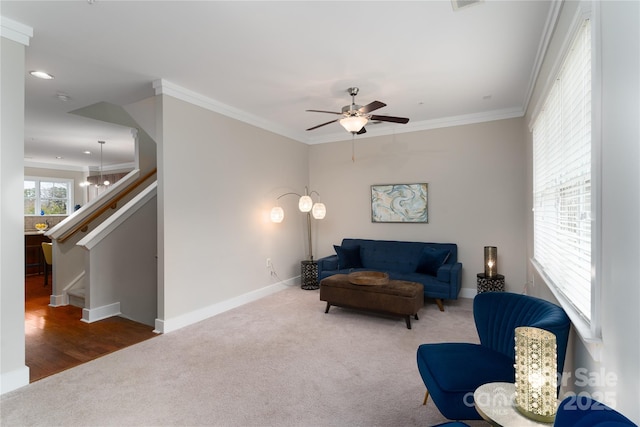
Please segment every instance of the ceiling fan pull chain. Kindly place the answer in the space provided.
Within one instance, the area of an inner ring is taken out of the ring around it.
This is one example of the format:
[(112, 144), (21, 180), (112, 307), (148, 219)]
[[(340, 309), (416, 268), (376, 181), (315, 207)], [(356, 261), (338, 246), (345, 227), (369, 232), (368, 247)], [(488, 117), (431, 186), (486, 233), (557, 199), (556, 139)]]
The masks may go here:
[(355, 134), (352, 133), (352, 162), (355, 163)]

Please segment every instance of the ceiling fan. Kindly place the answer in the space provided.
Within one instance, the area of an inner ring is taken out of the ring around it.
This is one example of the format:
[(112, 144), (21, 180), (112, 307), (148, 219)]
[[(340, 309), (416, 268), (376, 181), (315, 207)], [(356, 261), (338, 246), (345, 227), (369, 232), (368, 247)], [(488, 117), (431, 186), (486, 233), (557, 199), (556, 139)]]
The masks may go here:
[(372, 112), (387, 105), (379, 101), (374, 101), (364, 106), (355, 105), (355, 96), (359, 93), (359, 88), (355, 87), (347, 88), (347, 92), (352, 98), (351, 105), (344, 106), (341, 112), (336, 112), (321, 110), (305, 110), (308, 112), (319, 112), (339, 115), (343, 117), (309, 128), (305, 130), (309, 131), (338, 121), (347, 131), (353, 134), (363, 134), (367, 131), (364, 127), (368, 121), (379, 121), (405, 124), (409, 122), (408, 118), (378, 115), (369, 114)]

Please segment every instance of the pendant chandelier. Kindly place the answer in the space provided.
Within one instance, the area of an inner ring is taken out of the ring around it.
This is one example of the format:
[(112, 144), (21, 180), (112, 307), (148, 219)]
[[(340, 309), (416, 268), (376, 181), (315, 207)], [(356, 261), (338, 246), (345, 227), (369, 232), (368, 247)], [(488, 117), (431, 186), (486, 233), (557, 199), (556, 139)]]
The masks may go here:
[(104, 181), (103, 178), (103, 147), (106, 142), (104, 141), (97, 141), (100, 145), (100, 179), (96, 185), (96, 187), (100, 187), (100, 182), (102, 182), (102, 185), (106, 186), (110, 185), (110, 181), (106, 179)]

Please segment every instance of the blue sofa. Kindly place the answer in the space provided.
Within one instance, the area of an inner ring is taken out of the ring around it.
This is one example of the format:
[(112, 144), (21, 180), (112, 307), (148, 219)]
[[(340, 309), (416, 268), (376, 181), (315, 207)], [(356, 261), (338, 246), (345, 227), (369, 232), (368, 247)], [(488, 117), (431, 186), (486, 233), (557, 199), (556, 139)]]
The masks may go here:
[(390, 279), (417, 282), (423, 284), (425, 298), (434, 298), (440, 310), (444, 312), (443, 299), (457, 299), (461, 286), (461, 276), (462, 264), (457, 261), (457, 245), (452, 243), (434, 243), (344, 238), (340, 246), (334, 245), (337, 254), (318, 259), (318, 279), (320, 280), (335, 274), (347, 274), (354, 271), (379, 271), (388, 273)]

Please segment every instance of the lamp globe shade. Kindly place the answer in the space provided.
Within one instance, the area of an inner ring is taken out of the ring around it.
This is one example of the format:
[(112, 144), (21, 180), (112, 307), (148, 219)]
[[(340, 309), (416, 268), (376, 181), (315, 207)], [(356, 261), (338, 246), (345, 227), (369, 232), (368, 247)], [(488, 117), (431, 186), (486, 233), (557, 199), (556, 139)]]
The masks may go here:
[(313, 204), (311, 197), (307, 195), (305, 195), (299, 198), (299, 210), (302, 212), (306, 212), (304, 213), (311, 211)]
[(341, 119), (339, 122), (348, 132), (355, 133), (359, 132), (367, 123), (368, 121), (367, 117), (360, 116), (352, 116)]
[(278, 207), (273, 207), (270, 214), (270, 218), (272, 222), (276, 223), (280, 223), (283, 221), (284, 217), (284, 211), (282, 207), (276, 206)]
[(326, 213), (326, 208), (324, 204), (322, 203), (315, 203), (313, 206), (312, 210), (312, 214), (315, 219), (322, 219), (325, 217)]

